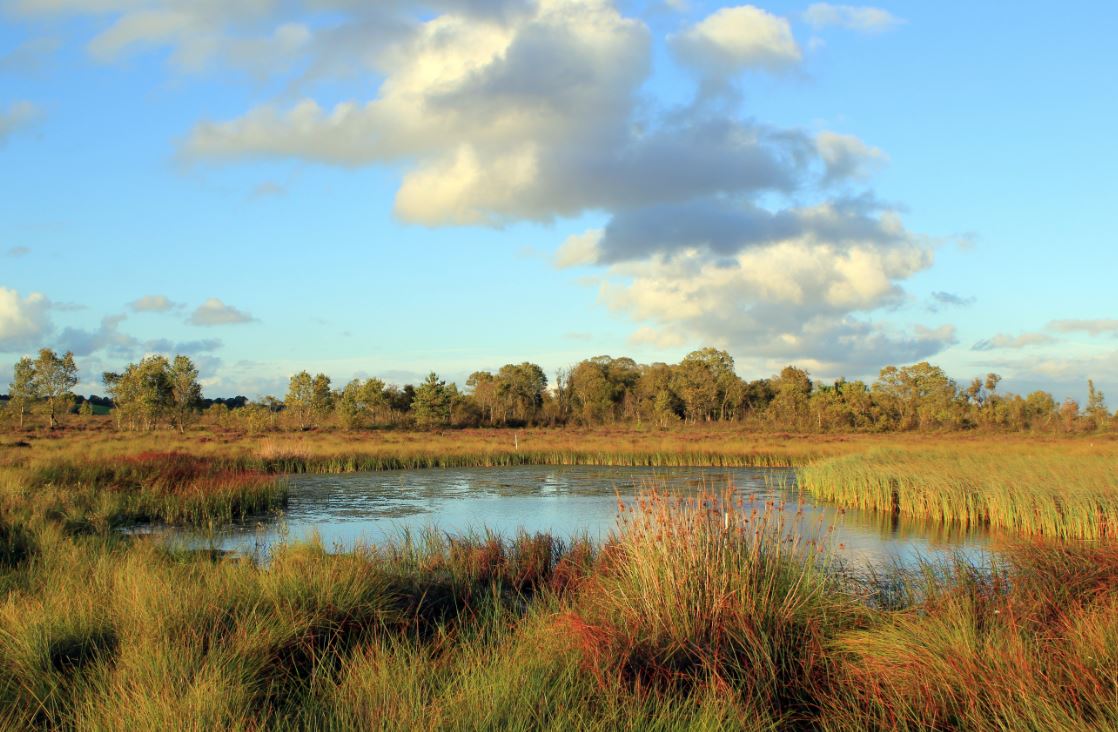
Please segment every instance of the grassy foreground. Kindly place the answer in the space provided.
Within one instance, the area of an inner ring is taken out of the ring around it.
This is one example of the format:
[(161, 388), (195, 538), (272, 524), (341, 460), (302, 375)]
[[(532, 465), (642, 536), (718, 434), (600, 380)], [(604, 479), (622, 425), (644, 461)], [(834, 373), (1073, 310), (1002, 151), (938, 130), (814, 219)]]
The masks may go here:
[(10, 729), (725, 729), (1109, 729), (1118, 719), (1118, 545), (1018, 546), (995, 569), (957, 565), (857, 582), (829, 569), (826, 548), (808, 537), (786, 537), (774, 515), (742, 513), (715, 494), (686, 504), (651, 494), (624, 510), (624, 531), (604, 548), (529, 535), (515, 539), (427, 537), (403, 544), (331, 555), (314, 543), (286, 547), (267, 568), (205, 552), (185, 552), (111, 534), (71, 535), (46, 515), (7, 510), (0, 537), (0, 726)]
[[(843, 573), (820, 536), (788, 536), (777, 513), (748, 513), (718, 494), (685, 503), (652, 493), (620, 508), (621, 534), (605, 547), (535, 535), (513, 538), (424, 536), (399, 544), (332, 554), (314, 542), (281, 548), (266, 567), (218, 553), (179, 550), (113, 530), (136, 520), (215, 524), (284, 503), (283, 470), (332, 471), (403, 465), (496, 465), (543, 455), (590, 461), (642, 464), (801, 464), (809, 489), (853, 504), (885, 485), (897, 488), (869, 508), (915, 513), (915, 498), (958, 489), (938, 505), (987, 505), (972, 518), (1025, 532), (1071, 538), (1068, 514), (1049, 524), (1023, 522), (1044, 499), (1066, 513), (1074, 495), (1112, 496), (1113, 443), (1070, 442), (809, 440), (712, 433), (705, 435), (520, 433), (511, 447), (507, 430), (425, 436), (400, 433), (355, 441), (337, 433), (263, 442), (210, 435), (126, 437), (98, 433), (37, 440), (0, 451), (0, 729), (886, 729), (1118, 729), (1118, 547), (1105, 520), (1085, 539), (1011, 544), (991, 567), (961, 562), (859, 578)], [(990, 496), (1029, 496), (998, 513)]]

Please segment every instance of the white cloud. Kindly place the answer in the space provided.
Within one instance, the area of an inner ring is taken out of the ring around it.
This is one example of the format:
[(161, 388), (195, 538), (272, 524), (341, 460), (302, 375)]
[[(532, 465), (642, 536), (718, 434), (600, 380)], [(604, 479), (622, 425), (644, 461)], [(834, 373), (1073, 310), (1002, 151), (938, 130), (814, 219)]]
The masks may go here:
[(204, 326), (215, 326), (247, 323), (255, 320), (251, 315), (232, 306), (227, 305), (217, 298), (209, 298), (194, 310), (187, 322), (193, 325)]
[(128, 307), (135, 312), (166, 312), (174, 309), (180, 307), (180, 305), (172, 301), (165, 295), (146, 295), (128, 304)]
[(1097, 336), (1109, 333), (1118, 334), (1118, 319), (1070, 319), (1053, 321), (1047, 325), (1048, 329), (1063, 333), (1084, 332), (1092, 336)]
[(585, 232), (568, 237), (560, 247), (555, 256), (555, 266), (564, 268), (598, 263), (600, 256), (600, 244), (605, 232), (600, 229), (593, 229)]
[(19, 101), (10, 104), (6, 110), (0, 108), (0, 148), (4, 145), (10, 137), (19, 132), (31, 127), (40, 121), (42, 117), (42, 112), (36, 105), (28, 101)]
[(866, 178), (878, 167), (887, 161), (887, 156), (878, 148), (869, 146), (855, 136), (825, 131), (818, 134), (816, 138), (817, 148), (826, 168), (825, 181), (835, 181), (853, 178), (862, 179)]
[(798, 64), (802, 58), (802, 53), (794, 38), (788, 21), (754, 6), (746, 5), (721, 9), (687, 30), (669, 38), (670, 45), (682, 62), (712, 77), (730, 76), (747, 69), (758, 68), (774, 71), (784, 70)]
[(998, 349), (1019, 349), (1042, 345), (1047, 345), (1056, 341), (1052, 337), (1041, 333), (1024, 333), (1017, 336), (1013, 336), (1005, 334), (998, 334), (988, 339), (984, 339), (977, 342), (971, 347), (973, 351), (986, 351)]
[[(893, 236), (846, 240), (822, 237), (810, 226), (791, 238), (748, 246), (728, 255), (694, 247), (610, 265), (600, 289), (600, 298), (609, 308), (646, 324), (634, 336), (634, 341), (664, 346), (675, 343), (716, 343), (764, 363), (798, 360), (830, 375), (856, 375), (887, 362), (906, 362), (930, 356), (956, 341), (952, 326), (934, 328), (913, 327), (907, 332), (876, 324), (866, 314), (900, 303), (905, 296), (899, 283), (932, 265), (932, 250), (902, 228), (890, 213), (880, 216), (880, 231), (893, 230)], [(832, 210), (801, 212), (800, 218), (827, 221), (838, 215)]]
[[(719, 341), (762, 359), (809, 361), (835, 368), (925, 357), (954, 340), (951, 328), (885, 327), (875, 313), (902, 302), (904, 281), (931, 265), (931, 248), (867, 192), (834, 194), (845, 182), (861, 182), (886, 155), (851, 135), (776, 128), (751, 119), (729, 92), (733, 76), (749, 69), (787, 70), (803, 56), (787, 20), (751, 6), (723, 8), (670, 39), (675, 59), (700, 72), (693, 102), (666, 109), (647, 96), (653, 48), (650, 28), (609, 0), (493, 0), (363, 3), (346, 0), (286, 3), (152, 0), (134, 5), (55, 0), (54, 6), (102, 13), (107, 21), (90, 49), (108, 60), (152, 46), (167, 50), (178, 68), (290, 69), (285, 95), (228, 119), (199, 122), (182, 142), (179, 154), (188, 161), (226, 163), (255, 158), (284, 158), (348, 167), (384, 165), (403, 172), (394, 210), (404, 220), (428, 225), (492, 225), (592, 214), (604, 224), (564, 242), (555, 255), (556, 266), (599, 266), (603, 303), (635, 320), (635, 342), (669, 346)], [(307, 78), (349, 75), (376, 92), (328, 104), (308, 91)], [(195, 311), (188, 322), (205, 325), (245, 322), (252, 318), (214, 298)], [(836, 17), (848, 24), (864, 16), (842, 12)]]
[(827, 3), (814, 3), (803, 14), (804, 21), (814, 28), (837, 27), (868, 34), (879, 33), (889, 30), (905, 22), (884, 9), (868, 6), (835, 5)]
[(49, 317), (50, 302), (43, 293), (33, 292), (22, 298), (17, 290), (0, 286), (0, 350), (11, 351), (34, 347), (40, 344), (41, 339), (52, 329)]
[(105, 351), (114, 356), (123, 357), (132, 356), (142, 345), (136, 338), (121, 331), (120, 324), (128, 317), (122, 313), (103, 317), (99, 328), (95, 330), (67, 327), (58, 335), (57, 342), (60, 350), (73, 352), (77, 356), (88, 356), (99, 351)]

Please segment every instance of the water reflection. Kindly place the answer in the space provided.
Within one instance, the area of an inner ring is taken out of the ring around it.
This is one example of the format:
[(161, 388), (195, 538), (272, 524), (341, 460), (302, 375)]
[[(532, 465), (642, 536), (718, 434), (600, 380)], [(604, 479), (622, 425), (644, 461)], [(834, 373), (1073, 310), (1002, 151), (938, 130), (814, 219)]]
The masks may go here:
[(681, 497), (733, 487), (745, 510), (763, 509), (767, 503), (784, 504), (790, 522), (797, 521), (808, 534), (833, 528), (833, 543), (840, 555), (851, 564), (907, 563), (919, 556), (931, 556), (953, 551), (982, 552), (987, 543), (986, 533), (960, 526), (924, 525), (892, 516), (859, 512), (816, 503), (797, 490), (792, 469), (662, 468), (576, 466), (523, 466), (495, 468), (436, 469), (336, 475), (303, 475), (292, 477), (289, 505), (284, 517), (260, 517), (257, 521), (228, 527), (210, 536), (180, 532), (175, 534), (191, 543), (205, 543), (223, 549), (259, 553), (281, 539), (301, 540), (317, 532), (327, 547), (343, 550), (358, 544), (375, 544), (398, 539), (406, 530), (415, 533), (434, 529), (455, 534), (490, 531), (509, 537), (519, 531), (549, 532), (557, 536), (584, 536), (603, 541), (616, 526), (617, 502), (651, 489)]

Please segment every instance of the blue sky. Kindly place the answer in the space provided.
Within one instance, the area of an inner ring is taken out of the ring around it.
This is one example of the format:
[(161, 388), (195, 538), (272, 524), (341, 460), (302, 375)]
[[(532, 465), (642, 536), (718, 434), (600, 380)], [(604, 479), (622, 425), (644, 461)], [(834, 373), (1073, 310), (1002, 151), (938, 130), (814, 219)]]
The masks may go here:
[(1118, 388), (1118, 256), (1112, 243), (1118, 62), (1111, 35), (1118, 9), (1099, 3), (1046, 4), (894, 3), (871, 7), (835, 4), (490, 0), (356, 3), (351, 0), (0, 0), (0, 381), (18, 357), (42, 345), (75, 350), (85, 378), (81, 392), (98, 392), (97, 375), (154, 351), (186, 351), (199, 362), (208, 395), (281, 393), (292, 372), (325, 370), (336, 382), (367, 374), (402, 383), (432, 369), (454, 379), (511, 361), (534, 360), (550, 372), (597, 353), (671, 361), (704, 344), (728, 349), (746, 378), (765, 377), (794, 362), (820, 377), (872, 378), (882, 364), (932, 360), (960, 381), (993, 369), (1011, 390), (1042, 388), (1081, 399), (1089, 376), (1105, 391)]

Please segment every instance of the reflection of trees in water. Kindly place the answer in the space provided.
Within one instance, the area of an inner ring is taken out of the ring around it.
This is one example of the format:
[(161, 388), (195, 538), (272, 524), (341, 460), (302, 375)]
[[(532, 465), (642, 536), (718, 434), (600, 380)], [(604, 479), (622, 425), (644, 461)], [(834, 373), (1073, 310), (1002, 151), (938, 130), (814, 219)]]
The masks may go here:
[(990, 533), (988, 528), (956, 522), (921, 521), (901, 516), (896, 513), (873, 513), (857, 511), (847, 511), (847, 525), (853, 520), (858, 527), (894, 541), (912, 541), (921, 540), (937, 548), (943, 548), (987, 538)]

